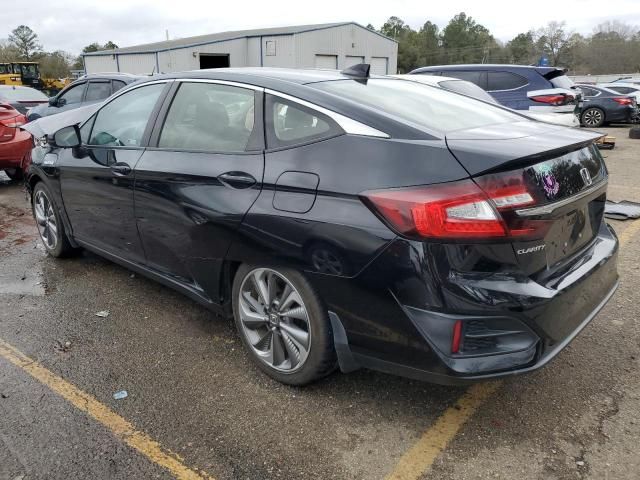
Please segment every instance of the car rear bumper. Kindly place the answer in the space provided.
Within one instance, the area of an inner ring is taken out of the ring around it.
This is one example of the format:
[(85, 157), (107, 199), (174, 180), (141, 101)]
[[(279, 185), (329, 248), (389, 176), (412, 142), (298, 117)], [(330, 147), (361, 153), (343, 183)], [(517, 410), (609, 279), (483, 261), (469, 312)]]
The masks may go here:
[[(474, 285), (467, 283), (456, 294), (459, 314), (443, 304), (439, 309), (417, 308), (408, 304), (427, 293), (407, 277), (398, 277), (397, 273), (385, 267), (384, 259), (380, 258), (374, 263), (382, 265), (385, 270), (390, 301), (396, 305), (385, 304), (378, 290), (378, 300), (364, 301), (359, 312), (329, 305), (340, 366), (343, 371), (351, 371), (361, 367), (441, 384), (464, 384), (531, 372), (545, 366), (583, 330), (611, 298), (618, 286), (617, 261), (618, 242), (614, 234), (604, 223), (601, 232), (581, 256), (582, 260), (552, 288), (527, 281), (514, 282), (502, 278), (492, 286), (487, 275)], [(514, 330), (521, 332), (514, 336), (514, 348), (507, 345), (504, 351), (487, 355), (452, 355), (440, 338), (448, 327), (439, 328), (448, 321), (456, 319), (493, 322), (497, 317), (504, 324), (511, 318)], [(486, 298), (488, 303), (474, 307), (472, 298), (463, 298), (466, 293), (475, 298)], [(398, 252), (390, 249), (381, 256), (392, 255), (398, 259)], [(373, 264), (368, 270), (378, 270)], [(384, 274), (379, 270), (375, 275)]]
[(31, 135), (27, 132), (19, 130), (13, 139), (7, 142), (0, 143), (0, 169), (9, 168), (22, 168), (23, 162), (31, 150), (32, 144)]

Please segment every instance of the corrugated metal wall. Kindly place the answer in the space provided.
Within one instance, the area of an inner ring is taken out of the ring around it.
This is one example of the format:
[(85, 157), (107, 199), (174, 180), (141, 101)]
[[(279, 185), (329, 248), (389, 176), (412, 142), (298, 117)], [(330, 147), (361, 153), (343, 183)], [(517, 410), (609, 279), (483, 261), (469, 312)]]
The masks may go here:
[[(279, 36), (266, 36), (262, 37), (262, 44), (263, 66), (268, 67), (284, 67), (293, 68), (296, 64), (296, 47), (294, 37), (293, 35), (283, 35)], [(268, 53), (272, 53), (273, 51), (276, 55), (268, 55)]]
[(110, 55), (102, 55), (100, 56), (88, 56), (84, 57), (86, 73), (113, 72), (117, 72), (117, 64), (114, 56)]
[(346, 56), (359, 56), (364, 57), (366, 63), (371, 63), (371, 57), (388, 58), (388, 74), (397, 73), (397, 43), (357, 25), (346, 25), (332, 28), (301, 33), (295, 35), (296, 41), (296, 68), (314, 68), (316, 55), (338, 55), (338, 69), (344, 69), (347, 65)]
[(243, 38), (233, 40), (199, 46), (159, 52), (159, 62), (160, 72), (174, 72), (195, 70), (200, 68), (199, 57), (199, 53), (213, 53), (230, 54), (230, 67), (241, 67), (247, 65), (247, 38)]
[(149, 74), (158, 72), (156, 65), (156, 57), (154, 53), (148, 54), (136, 54), (118, 55), (118, 62), (120, 71), (133, 74)]

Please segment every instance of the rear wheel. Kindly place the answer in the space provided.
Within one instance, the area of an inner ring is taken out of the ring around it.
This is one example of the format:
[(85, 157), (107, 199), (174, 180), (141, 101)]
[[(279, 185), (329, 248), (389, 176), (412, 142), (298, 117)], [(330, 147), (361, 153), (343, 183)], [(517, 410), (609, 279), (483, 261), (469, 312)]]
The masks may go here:
[(585, 110), (581, 115), (581, 122), (583, 126), (588, 127), (595, 128), (600, 127), (604, 124), (605, 120), (605, 116), (604, 112), (600, 108), (592, 107)]
[(236, 274), (233, 287), (233, 306), (235, 322), (241, 338), (251, 358), (259, 368), (273, 378), (283, 383), (293, 385), (305, 385), (325, 376), (335, 370), (336, 362), (328, 314), (317, 294), (303, 275), (293, 269), (261, 267), (242, 265)]
[(44, 183), (40, 182), (34, 187), (32, 199), (32, 209), (40, 237), (48, 254), (54, 257), (62, 257), (71, 254), (74, 250), (67, 238), (58, 210), (53, 202), (51, 193)]
[(6, 174), (10, 179), (15, 181), (22, 180), (23, 178), (23, 173), (22, 169), (18, 168), (6, 168), (8, 169), (4, 169), (4, 170)]

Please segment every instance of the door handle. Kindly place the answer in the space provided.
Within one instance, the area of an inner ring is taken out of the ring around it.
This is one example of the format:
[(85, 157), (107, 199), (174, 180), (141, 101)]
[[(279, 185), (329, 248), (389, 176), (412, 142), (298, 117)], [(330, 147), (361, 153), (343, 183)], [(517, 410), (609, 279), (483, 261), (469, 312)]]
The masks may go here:
[(111, 170), (114, 175), (123, 176), (128, 175), (132, 170), (130, 166), (126, 163), (122, 162), (118, 162), (110, 166)]
[(245, 189), (251, 187), (257, 183), (256, 179), (251, 175), (245, 172), (231, 171), (233, 172), (227, 172), (222, 174), (217, 177), (220, 182), (225, 186), (235, 189)]

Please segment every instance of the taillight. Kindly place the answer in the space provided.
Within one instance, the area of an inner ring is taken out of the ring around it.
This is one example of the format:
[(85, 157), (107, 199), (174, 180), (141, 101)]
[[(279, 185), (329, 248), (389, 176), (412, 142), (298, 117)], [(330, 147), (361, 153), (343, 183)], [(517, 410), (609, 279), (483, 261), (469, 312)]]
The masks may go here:
[(628, 97), (615, 97), (617, 98), (612, 98), (614, 101), (621, 105), (633, 105), (633, 99)]
[(529, 97), (534, 101), (551, 105), (558, 106), (565, 105), (575, 100), (575, 96), (564, 94), (551, 94), (547, 95), (541, 95)]
[(493, 174), (477, 178), (442, 184), (396, 189), (363, 192), (362, 198), (393, 230), (402, 235), (415, 238), (438, 239), (464, 239), (475, 240), (534, 236), (541, 231), (542, 224), (513, 218), (513, 210), (529, 206), (536, 202), (528, 189), (521, 173)]
[(13, 139), (16, 133), (16, 129), (26, 123), (26, 118), (23, 114), (18, 114), (18, 115), (3, 119), (0, 118), (0, 141), (7, 141)]

